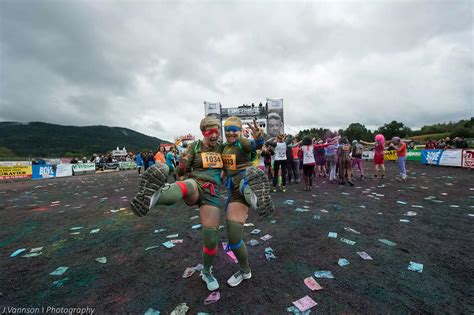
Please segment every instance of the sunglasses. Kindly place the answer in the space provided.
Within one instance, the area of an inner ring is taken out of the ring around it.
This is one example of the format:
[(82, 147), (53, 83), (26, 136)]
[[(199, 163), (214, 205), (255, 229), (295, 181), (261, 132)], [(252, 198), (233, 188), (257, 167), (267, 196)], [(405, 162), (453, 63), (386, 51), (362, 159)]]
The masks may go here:
[(225, 127), (224, 128), (225, 132), (237, 132), (242, 130), (243, 129), (237, 126), (227, 126)]
[(214, 129), (210, 129), (208, 130), (202, 131), (202, 135), (205, 137), (211, 137), (213, 135), (219, 136), (219, 129), (217, 128), (212, 128)]

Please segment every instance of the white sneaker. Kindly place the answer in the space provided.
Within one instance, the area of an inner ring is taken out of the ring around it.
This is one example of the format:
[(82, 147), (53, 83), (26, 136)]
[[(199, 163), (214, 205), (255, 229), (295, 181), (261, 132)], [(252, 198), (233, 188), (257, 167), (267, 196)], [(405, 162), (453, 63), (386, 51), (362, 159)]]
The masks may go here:
[(234, 287), (239, 285), (243, 280), (246, 280), (250, 279), (252, 275), (250, 270), (248, 273), (246, 273), (240, 269), (239, 271), (234, 274), (229, 278), (227, 282), (229, 286)]
[(208, 291), (214, 291), (218, 289), (219, 287), (219, 285), (216, 278), (212, 275), (212, 266), (209, 272), (210, 273), (205, 273), (202, 269), (200, 275), (201, 279), (206, 283)]

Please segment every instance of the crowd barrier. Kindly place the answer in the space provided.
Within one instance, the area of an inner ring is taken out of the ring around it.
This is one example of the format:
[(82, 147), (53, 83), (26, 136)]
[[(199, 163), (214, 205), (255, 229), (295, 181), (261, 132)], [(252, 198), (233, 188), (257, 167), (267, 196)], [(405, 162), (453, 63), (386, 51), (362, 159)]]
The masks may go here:
[[(59, 177), (66, 177), (78, 174), (83, 174), (96, 173), (97, 167), (95, 163), (63, 164), (57, 164), (31, 165), (31, 162), (19, 161), (8, 161), (6, 162), (0, 162), (0, 180), (30, 178), (35, 180), (38, 179), (45, 179)], [(132, 162), (119, 162), (117, 163), (108, 163), (100, 164), (100, 169), (105, 170), (128, 170), (137, 168), (136, 163)]]

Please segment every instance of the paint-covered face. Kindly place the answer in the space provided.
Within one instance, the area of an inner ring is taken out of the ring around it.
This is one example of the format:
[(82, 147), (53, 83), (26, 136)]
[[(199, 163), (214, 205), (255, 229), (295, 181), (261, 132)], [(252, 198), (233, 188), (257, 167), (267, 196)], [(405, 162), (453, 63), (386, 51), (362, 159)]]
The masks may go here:
[(202, 131), (203, 138), (204, 137), (203, 141), (204, 141), (206, 145), (210, 146), (214, 146), (217, 144), (219, 137), (220, 133), (219, 126), (215, 125), (217, 126), (209, 126), (205, 128), (206, 129)]
[(242, 132), (242, 130), (240, 127), (236, 126), (227, 126), (225, 127), (224, 128), (225, 136), (228, 143), (232, 144), (236, 142), (241, 136)]

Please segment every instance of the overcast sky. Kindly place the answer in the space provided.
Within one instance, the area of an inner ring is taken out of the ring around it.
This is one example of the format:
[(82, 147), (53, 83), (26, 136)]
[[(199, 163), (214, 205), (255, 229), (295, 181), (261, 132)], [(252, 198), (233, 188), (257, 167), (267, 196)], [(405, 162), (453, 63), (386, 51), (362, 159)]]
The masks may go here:
[(125, 127), (167, 140), (188, 132), (198, 135), (198, 124), (204, 113), (203, 101), (221, 102), (224, 107), (235, 107), (244, 103), (264, 103), (266, 98), (284, 98), (286, 132), (314, 127), (346, 128), (351, 122), (359, 122), (373, 129), (395, 119), (413, 128), (429, 124), (469, 118), (474, 115), (473, 89), (473, 1), (361, 1), (329, 2), (260, 1), (257, 5), (252, 1), (52, 1), (0, 0), (0, 121), (39, 121), (67, 125), (103, 125)]

